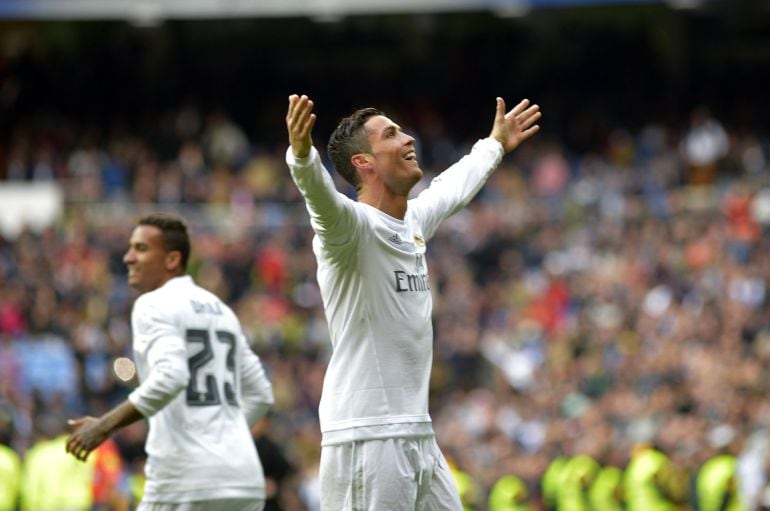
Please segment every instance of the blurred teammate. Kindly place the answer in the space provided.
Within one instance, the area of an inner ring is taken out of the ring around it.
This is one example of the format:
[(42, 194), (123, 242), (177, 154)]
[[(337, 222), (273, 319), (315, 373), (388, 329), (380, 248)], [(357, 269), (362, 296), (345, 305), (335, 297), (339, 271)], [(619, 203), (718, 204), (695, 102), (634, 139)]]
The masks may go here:
[(319, 411), (323, 445), (320, 466), (321, 508), (326, 511), (357, 510), (462, 510), (462, 506), (449, 467), (437, 445), (428, 412), (428, 386), (432, 360), (432, 301), (425, 259), (426, 244), (442, 221), (466, 205), (507, 153), (538, 131), (539, 107), (524, 100), (506, 114), (503, 100), (498, 98), (491, 136), (476, 143), (471, 153), (437, 177), (416, 199), (408, 200), (409, 192), (422, 176), (412, 138), (382, 112), (370, 108), (357, 111), (339, 124), (329, 140), (328, 152), (338, 172), (357, 189), (357, 202), (337, 192), (312, 143), (311, 132), (316, 119), (310, 98), (293, 95), (289, 98), (287, 124), (290, 146), (286, 158), (294, 180), (305, 199), (315, 234), (313, 247), (318, 263), (318, 277), (334, 350), (327, 370)]
[(261, 510), (264, 505), (265, 492), (263, 472), (248, 427), (264, 415), (273, 402), (272, 389), (258, 358), (248, 347), (239, 322), (232, 310), (211, 293), (197, 286), (185, 272), (191, 243), (183, 220), (167, 215), (155, 214), (141, 218), (132, 233), (124, 261), (128, 268), (128, 283), (142, 294), (135, 302), (132, 313), (133, 344), (140, 384), (125, 401), (99, 418), (85, 417), (70, 422), (76, 429), (67, 442), (66, 450), (81, 460), (118, 429), (145, 417), (149, 418), (145, 491), (139, 509), (145, 511)]

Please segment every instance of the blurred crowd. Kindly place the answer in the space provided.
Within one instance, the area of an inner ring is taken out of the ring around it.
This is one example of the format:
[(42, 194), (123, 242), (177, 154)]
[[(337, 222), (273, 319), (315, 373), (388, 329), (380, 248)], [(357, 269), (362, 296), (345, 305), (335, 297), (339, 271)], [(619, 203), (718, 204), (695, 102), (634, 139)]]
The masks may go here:
[[(637, 454), (653, 448), (664, 457), (670, 480), (690, 481), (706, 461), (722, 453), (735, 457), (735, 483), (748, 509), (770, 509), (770, 401), (770, 295), (770, 186), (767, 143), (757, 131), (723, 124), (704, 106), (678, 126), (650, 124), (638, 130), (610, 129), (594, 149), (575, 153), (544, 133), (507, 157), (472, 204), (447, 222), (429, 245), (429, 266), (434, 294), (435, 344), (431, 412), (440, 445), (454, 468), (468, 509), (586, 509), (556, 503), (544, 481), (557, 462), (587, 456), (596, 466), (627, 469)], [(0, 237), (0, 443), (11, 447), (24, 465), (37, 445), (67, 433), (66, 419), (102, 413), (125, 397), (135, 381), (125, 359), (131, 357), (130, 309), (135, 294), (126, 284), (122, 258), (134, 219), (151, 209), (178, 212), (190, 222), (194, 245), (191, 274), (234, 307), (274, 386), (276, 405), (270, 416), (253, 430), (271, 484), (269, 509), (317, 510), (317, 464), (321, 450), (317, 406), (330, 345), (315, 275), (308, 216), (284, 165), (284, 147), (264, 147), (222, 112), (204, 112), (190, 105), (162, 117), (157, 133), (142, 135), (122, 126), (102, 128), (46, 119), (12, 129), (0, 161), (0, 186), (9, 182), (53, 183), (64, 192), (64, 212), (50, 227)], [(480, 134), (454, 138), (439, 113), (423, 111), (398, 121), (416, 135), (420, 161), (427, 175), (421, 185), (464, 154)], [(141, 422), (117, 434), (110, 459), (119, 465), (112, 494), (93, 501), (94, 509), (130, 509), (140, 492), (145, 426)], [(503, 476), (515, 476), (520, 507), (497, 507), (489, 501), (494, 486)], [(698, 497), (694, 484), (668, 485), (673, 506), (646, 509), (692, 509)], [(334, 174), (340, 190), (354, 193)]]

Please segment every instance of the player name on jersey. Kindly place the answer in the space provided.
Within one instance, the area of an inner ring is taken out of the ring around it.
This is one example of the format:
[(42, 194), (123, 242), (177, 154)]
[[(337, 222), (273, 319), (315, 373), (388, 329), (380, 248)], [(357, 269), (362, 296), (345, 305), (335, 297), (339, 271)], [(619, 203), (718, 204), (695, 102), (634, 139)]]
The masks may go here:
[(210, 314), (221, 315), (222, 313), (221, 304), (218, 302), (199, 302), (194, 300), (190, 300), (191, 305), (195, 313), (200, 314)]

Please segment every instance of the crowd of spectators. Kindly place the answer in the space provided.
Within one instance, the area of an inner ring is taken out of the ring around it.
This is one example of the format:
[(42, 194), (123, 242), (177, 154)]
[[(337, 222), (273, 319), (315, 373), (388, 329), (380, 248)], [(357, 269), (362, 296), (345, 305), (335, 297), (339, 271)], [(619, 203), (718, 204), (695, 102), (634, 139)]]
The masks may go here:
[[(534, 504), (548, 463), (560, 455), (588, 454), (603, 464), (626, 465), (635, 446), (653, 442), (683, 470), (692, 474), (709, 456), (726, 449), (740, 454), (743, 492), (756, 506), (769, 505), (767, 448), (770, 431), (770, 307), (770, 188), (767, 141), (756, 131), (725, 127), (704, 107), (679, 126), (651, 124), (636, 132), (616, 127), (593, 150), (575, 154), (545, 134), (506, 158), (474, 202), (444, 225), (429, 246), (428, 256), (434, 300), (435, 347), (431, 410), (439, 441), (451, 462), (478, 484), (477, 509), (484, 509), (484, 496), (501, 476), (512, 473), (527, 483)], [(114, 360), (131, 356), (129, 313), (134, 294), (127, 286), (122, 260), (130, 230), (138, 214), (157, 209), (178, 212), (190, 221), (194, 243), (191, 274), (234, 307), (273, 384), (277, 405), (258, 433), (264, 454), (281, 461), (280, 509), (316, 510), (320, 436), (316, 409), (330, 346), (315, 274), (307, 214), (283, 162), (285, 147), (263, 147), (222, 112), (205, 113), (189, 105), (159, 120), (159, 135), (143, 136), (126, 128), (83, 126), (52, 119), (12, 130), (0, 162), (0, 182), (53, 183), (64, 192), (64, 211), (51, 226), (0, 239), (0, 434), (22, 457), (38, 440), (64, 432), (67, 418), (100, 413), (124, 398), (133, 382), (120, 379)], [(428, 179), (464, 154), (475, 138), (452, 139), (437, 113), (410, 117), (422, 164)], [(141, 471), (144, 426), (140, 423), (117, 436), (116, 443), (129, 471)]]

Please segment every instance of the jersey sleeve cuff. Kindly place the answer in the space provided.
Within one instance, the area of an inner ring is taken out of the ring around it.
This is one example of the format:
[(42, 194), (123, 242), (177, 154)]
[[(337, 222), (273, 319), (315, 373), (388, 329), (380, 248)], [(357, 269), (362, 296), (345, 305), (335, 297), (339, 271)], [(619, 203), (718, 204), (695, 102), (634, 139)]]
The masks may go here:
[(145, 417), (149, 417), (153, 415), (156, 411), (145, 405), (142, 401), (141, 395), (139, 393), (140, 389), (138, 388), (129, 394), (127, 398), (141, 414)]
[(287, 148), (286, 157), (286, 162), (289, 166), (294, 167), (303, 167), (307, 166), (316, 158), (318, 153), (317, 149), (313, 146), (311, 146), (310, 151), (306, 157), (298, 157), (293, 154), (291, 147)]
[(504, 148), (501, 142), (497, 139), (491, 136), (480, 140), (476, 143), (482, 145), (492, 150), (497, 151), (501, 157), (504, 152)]

